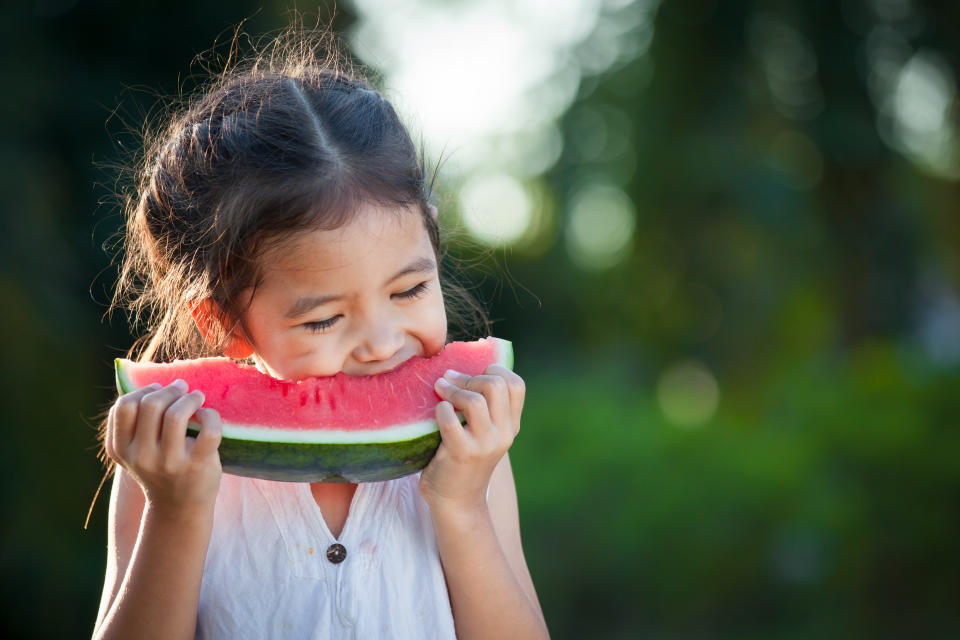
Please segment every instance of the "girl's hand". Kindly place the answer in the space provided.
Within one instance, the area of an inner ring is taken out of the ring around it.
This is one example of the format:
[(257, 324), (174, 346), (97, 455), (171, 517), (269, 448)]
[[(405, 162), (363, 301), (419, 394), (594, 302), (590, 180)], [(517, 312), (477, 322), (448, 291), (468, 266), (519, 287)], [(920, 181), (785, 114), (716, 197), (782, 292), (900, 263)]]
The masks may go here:
[[(482, 375), (473, 377), (449, 370), (434, 386), (442, 400), (437, 406), (435, 411), (442, 442), (435, 456), (422, 473), (419, 485), (421, 494), (431, 507), (448, 506), (457, 509), (473, 509), (485, 505), (487, 489), (493, 470), (511, 445), (519, 429), (526, 386), (521, 377), (500, 365), (490, 365)], [(466, 419), (466, 425), (461, 425), (455, 411), (460, 411)]]
[[(109, 457), (128, 471), (141, 487), (148, 505), (179, 515), (195, 510), (207, 511), (212, 508), (218, 489), (222, 471), (218, 451), (222, 429), (220, 417), (216, 410), (200, 408), (205, 399), (201, 391), (187, 392), (187, 384), (180, 379), (165, 387), (155, 384), (121, 395), (109, 411), (105, 441), (105, 450)], [(203, 426), (197, 438), (187, 437), (187, 423), (192, 416)]]

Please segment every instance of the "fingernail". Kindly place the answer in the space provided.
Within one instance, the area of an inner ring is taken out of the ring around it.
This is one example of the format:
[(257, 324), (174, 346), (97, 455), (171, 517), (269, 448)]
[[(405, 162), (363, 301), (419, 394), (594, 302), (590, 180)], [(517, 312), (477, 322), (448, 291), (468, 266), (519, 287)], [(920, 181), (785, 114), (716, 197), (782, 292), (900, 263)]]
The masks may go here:
[(198, 390), (195, 390), (191, 392), (191, 396), (192, 395), (198, 396), (201, 401), (201, 403), (205, 400), (205, 396), (202, 391)]
[(444, 377), (454, 381), (461, 379), (465, 376), (461, 373), (451, 369), (445, 372)]
[(186, 392), (188, 388), (187, 382), (181, 379), (176, 379), (171, 385), (175, 387), (184, 392)]
[(436, 382), (435, 385), (438, 390), (447, 390), (453, 385), (449, 382), (443, 378), (439, 378)]

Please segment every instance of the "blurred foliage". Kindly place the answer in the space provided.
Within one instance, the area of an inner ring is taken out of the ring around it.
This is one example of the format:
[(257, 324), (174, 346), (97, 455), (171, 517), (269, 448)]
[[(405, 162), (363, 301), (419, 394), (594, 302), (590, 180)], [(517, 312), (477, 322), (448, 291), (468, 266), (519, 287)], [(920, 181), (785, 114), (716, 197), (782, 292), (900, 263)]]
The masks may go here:
[[(960, 480), (960, 364), (955, 346), (928, 338), (931, 322), (957, 337), (957, 315), (935, 315), (954, 304), (960, 275), (957, 182), (930, 176), (877, 134), (878, 113), (868, 91), (863, 47), (880, 16), (960, 73), (960, 11), (955, 3), (899, 0), (783, 1), (664, 0), (650, 53), (583, 81), (578, 99), (562, 123), (565, 145), (560, 161), (542, 181), (546, 236), (534, 245), (495, 255), (465, 244), (458, 248), (492, 307), (497, 334), (512, 339), (530, 391), (524, 426), (513, 450), (526, 552), (554, 638), (955, 637), (960, 633), (958, 555)], [(123, 163), (138, 143), (135, 133), (160, 96), (193, 86), (189, 61), (246, 17), (250, 34), (281, 27), (288, 17), (284, 3), (216, 2), (131, 3), (39, 0), (0, 7), (6, 99), (0, 102), (0, 245), (4, 404), (0, 471), (4, 520), (0, 533), (4, 637), (63, 638), (90, 634), (103, 577), (107, 501), (98, 501), (87, 532), (82, 523), (101, 476), (93, 426), (113, 395), (110, 361), (131, 343), (122, 319), (101, 323), (113, 271), (101, 246), (118, 230), (113, 164)], [(574, 186), (591, 180), (614, 184), (627, 191), (637, 210), (637, 233), (628, 260), (602, 273), (577, 269), (563, 249), (565, 205)], [(790, 24), (816, 54), (819, 98), (807, 112), (778, 109), (751, 33), (760, 19)], [(697, 427), (679, 428), (667, 420), (658, 384), (667, 367), (689, 357), (703, 364), (718, 383), (719, 409)], [(343, 29), (353, 19), (345, 6), (334, 24)]]
[(673, 638), (951, 637), (959, 627), (956, 571), (960, 557), (954, 542), (960, 519), (955, 503), (960, 487), (959, 434), (951, 417), (960, 409), (958, 374), (931, 373), (911, 356), (881, 345), (869, 345), (841, 364), (824, 360), (782, 370), (770, 378), (763, 401), (732, 402), (717, 418), (697, 430), (680, 430), (665, 421), (643, 384), (600, 367), (578, 375), (546, 374), (530, 378), (527, 419), (512, 453), (523, 517), (526, 551), (554, 637)]

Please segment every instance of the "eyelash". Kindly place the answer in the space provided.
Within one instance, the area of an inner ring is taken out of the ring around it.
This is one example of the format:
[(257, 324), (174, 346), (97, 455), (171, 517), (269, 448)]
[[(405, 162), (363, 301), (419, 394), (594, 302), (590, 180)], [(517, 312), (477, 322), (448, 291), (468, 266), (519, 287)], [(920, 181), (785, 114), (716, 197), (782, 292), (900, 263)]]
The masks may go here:
[[(338, 315), (321, 321), (303, 323), (304, 328), (313, 333), (322, 333), (329, 329), (342, 317)], [(407, 290), (394, 294), (393, 297), (397, 297), (403, 299), (414, 299), (419, 298), (425, 294), (428, 287), (428, 282), (422, 282)]]
[(409, 289), (393, 295), (396, 297), (407, 299), (413, 299), (421, 297), (426, 291), (428, 287), (428, 282), (422, 282)]
[(309, 332), (316, 333), (323, 333), (334, 325), (340, 317), (339, 315), (320, 321), (314, 322), (308, 322), (303, 325)]

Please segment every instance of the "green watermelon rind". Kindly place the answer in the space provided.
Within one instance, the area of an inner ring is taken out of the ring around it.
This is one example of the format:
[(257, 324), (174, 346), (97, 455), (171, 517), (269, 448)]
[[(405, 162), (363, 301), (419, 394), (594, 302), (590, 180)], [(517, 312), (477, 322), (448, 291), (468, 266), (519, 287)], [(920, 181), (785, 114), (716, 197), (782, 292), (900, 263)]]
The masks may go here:
[[(405, 441), (354, 444), (291, 443), (242, 440), (223, 437), (219, 449), (223, 471), (235, 475), (290, 482), (367, 482), (384, 481), (408, 475), (424, 468), (433, 457), (441, 441), (441, 434), (437, 431), (420, 437)], [(196, 436), (200, 426), (189, 423), (188, 434)]]
[[(428, 433), (397, 441), (349, 443), (286, 442), (245, 439), (230, 437), (231, 424), (223, 424), (224, 434), (218, 447), (223, 471), (234, 475), (289, 482), (380, 482), (406, 476), (424, 468), (433, 457), (442, 440), (436, 422), (431, 420), (424, 423), (409, 426)], [(496, 364), (512, 370), (514, 362), (512, 343), (497, 338)], [(128, 393), (136, 388), (124, 373), (124, 360), (119, 358), (114, 361), (117, 387), (121, 394)], [(196, 436), (201, 428), (199, 424), (190, 421), (187, 428), (188, 435)]]

